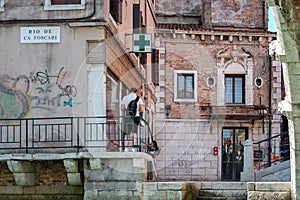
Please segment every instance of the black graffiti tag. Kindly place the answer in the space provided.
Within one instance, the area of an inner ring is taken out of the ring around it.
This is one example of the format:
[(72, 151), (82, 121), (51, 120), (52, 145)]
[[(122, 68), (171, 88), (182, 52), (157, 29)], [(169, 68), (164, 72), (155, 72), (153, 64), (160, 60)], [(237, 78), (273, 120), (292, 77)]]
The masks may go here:
[(49, 75), (47, 70), (46, 68), (44, 72), (40, 72), (42, 71), (36, 73), (31, 79), (33, 82), (40, 82), (42, 84), (49, 84), (51, 83), (51, 79), (54, 78), (56, 79), (55, 84), (58, 84), (60, 79), (61, 78), (65, 75), (61, 72), (65, 69), (64, 68), (63, 66), (59, 71), (58, 75)]
[(76, 97), (77, 93), (77, 88), (73, 85), (68, 85), (65, 87), (61, 86), (63, 85), (58, 85), (58, 87), (62, 90), (62, 94), (61, 92), (60, 96), (66, 96), (71, 97), (69, 96)]

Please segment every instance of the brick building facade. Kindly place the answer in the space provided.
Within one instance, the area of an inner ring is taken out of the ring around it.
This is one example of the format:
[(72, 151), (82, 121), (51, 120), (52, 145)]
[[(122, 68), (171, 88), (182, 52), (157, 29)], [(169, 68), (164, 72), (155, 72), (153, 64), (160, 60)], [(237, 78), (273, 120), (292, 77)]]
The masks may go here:
[[(156, 30), (155, 47), (158, 54), (157, 62), (159, 66), (159, 85), (156, 95), (158, 99), (156, 107), (156, 124), (155, 128), (156, 138), (162, 147), (162, 152), (157, 159), (158, 174), (161, 180), (240, 180), (243, 169), (243, 142), (249, 138), (255, 142), (280, 133), (280, 116), (277, 110), (277, 105), (281, 99), (281, 64), (269, 56), (269, 43), (276, 39), (276, 34), (267, 31), (267, 6), (265, 2), (257, 0), (251, 1), (238, 0), (234, 1), (197, 1), (179, 2), (159, 0), (156, 9), (158, 25)], [(265, 145), (262, 160), (266, 161), (267, 147)]]

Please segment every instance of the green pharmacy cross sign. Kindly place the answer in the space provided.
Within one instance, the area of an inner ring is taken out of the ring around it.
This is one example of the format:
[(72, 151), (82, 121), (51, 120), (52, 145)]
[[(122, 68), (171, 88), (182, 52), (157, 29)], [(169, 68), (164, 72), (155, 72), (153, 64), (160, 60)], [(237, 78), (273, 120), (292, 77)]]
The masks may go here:
[(151, 34), (133, 34), (133, 52), (138, 53), (151, 53), (152, 49), (151, 46), (152, 42), (152, 38)]

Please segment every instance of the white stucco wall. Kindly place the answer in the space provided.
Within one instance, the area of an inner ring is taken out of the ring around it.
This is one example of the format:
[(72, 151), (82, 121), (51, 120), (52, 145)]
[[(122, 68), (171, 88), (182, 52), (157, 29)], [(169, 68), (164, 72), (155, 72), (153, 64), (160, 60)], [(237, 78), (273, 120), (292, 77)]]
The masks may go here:
[(104, 36), (103, 30), (98, 28), (78, 27), (71, 27), (67, 25), (56, 25), (60, 30), (60, 42), (56, 43), (21, 43), (20, 38), (20, 27), (51, 27), (51, 25), (43, 24), (37, 24), (35, 25), (14, 25), (0, 26), (0, 43), (6, 48), (1, 48), (0, 53), (0, 97), (0, 105), (1, 109), (0, 116), (2, 118), (44, 117), (59, 116), (83, 116), (87, 114), (87, 97), (90, 92), (88, 89), (88, 80), (86, 60), (88, 54), (87, 45), (89, 41), (101, 40)]

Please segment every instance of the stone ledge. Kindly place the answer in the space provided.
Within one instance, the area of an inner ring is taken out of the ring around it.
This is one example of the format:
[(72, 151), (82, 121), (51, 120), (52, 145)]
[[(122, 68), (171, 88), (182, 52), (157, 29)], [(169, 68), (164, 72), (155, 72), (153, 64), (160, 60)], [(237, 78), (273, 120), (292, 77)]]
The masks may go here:
[(0, 186), (0, 194), (7, 194), (5, 195), (11, 194), (15, 194), (13, 195), (20, 194), (28, 194), (32, 195), (39, 194), (37, 195), (48, 194), (60, 194), (58, 195), (65, 194), (75, 194), (82, 195), (83, 193), (83, 187), (71, 186), (58, 185), (56, 186)]
[(246, 190), (247, 188), (247, 183), (245, 182), (205, 182), (201, 183), (201, 189), (204, 190)]
[(249, 182), (248, 181), (247, 186), (248, 191), (260, 191), (264, 192), (268, 191), (285, 192), (290, 192), (291, 190), (291, 183), (289, 182)]
[(157, 189), (157, 182), (144, 182), (143, 185), (143, 189), (145, 190), (152, 191), (156, 191)]
[(83, 187), (81, 186), (66, 186), (60, 185), (56, 185), (54, 186), (50, 186), (50, 191), (51, 193), (49, 194), (83, 194)]
[(248, 192), (247, 199), (250, 200), (269, 199), (291, 199), (291, 195), (290, 192), (260, 192), (250, 191), (252, 192)]
[(158, 182), (157, 185), (157, 189), (160, 190), (164, 190), (179, 191), (186, 190), (186, 183), (182, 182)]
[(247, 195), (247, 191), (245, 190), (238, 190), (234, 189), (230, 190), (228, 189), (224, 190), (220, 190), (216, 189), (217, 190), (200, 190), (199, 193), (200, 196), (206, 196), (223, 197), (246, 197)]
[(16, 160), (25, 161), (46, 160), (59, 160), (70, 159), (99, 158), (99, 159), (104, 158), (113, 158), (117, 159), (128, 158), (143, 158), (150, 161), (153, 160), (151, 156), (145, 153), (141, 152), (102, 152), (92, 153), (94, 154), (87, 152), (81, 152), (77, 153), (66, 153), (62, 154), (54, 153), (50, 153), (30, 154), (6, 154), (0, 155), (0, 161)]
[(144, 181), (148, 180), (149, 173), (148, 168), (149, 162), (153, 162), (153, 158), (149, 155), (145, 153), (137, 152), (115, 152), (113, 153), (106, 153), (106, 155), (102, 154), (93, 155), (93, 158), (86, 159), (85, 164), (85, 184), (88, 182), (96, 182), (94, 183), (113, 181), (111, 182), (120, 181), (130, 182), (133, 181)]
[(63, 200), (81, 200), (83, 199), (83, 195), (77, 195), (69, 194), (63, 195), (57, 194), (59, 195), (52, 194), (54, 195), (47, 195), (45, 198), (45, 195), (36, 195), (26, 194), (28, 195), (20, 194), (7, 195), (3, 194), (5, 195), (0, 195), (0, 199), (11, 200), (34, 200), (50, 200), (48, 199), (55, 200), (53, 199), (58, 200), (56, 199)]
[(91, 190), (104, 191), (125, 190), (138, 191), (142, 184), (142, 182), (138, 182), (134, 181), (130, 182), (125, 182), (111, 181), (109, 182), (86, 182), (84, 185), (84, 189), (87, 191)]
[(23, 187), (21, 186), (0, 186), (0, 194), (23, 194)]
[(55, 160), (72, 159), (89, 158), (93, 156), (90, 153), (86, 152), (81, 152), (79, 153), (68, 153), (62, 154), (50, 153), (32, 154), (6, 154), (0, 155), (0, 161), (6, 161), (13, 160), (26, 161), (45, 160)]

